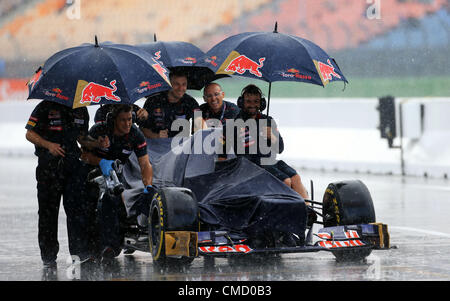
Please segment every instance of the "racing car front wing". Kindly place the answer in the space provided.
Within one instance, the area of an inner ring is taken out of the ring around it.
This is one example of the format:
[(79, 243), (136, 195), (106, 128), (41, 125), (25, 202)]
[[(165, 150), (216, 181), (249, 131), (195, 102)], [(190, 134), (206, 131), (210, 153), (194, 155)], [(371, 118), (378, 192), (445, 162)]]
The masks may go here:
[(386, 249), (390, 249), (390, 240), (387, 225), (380, 223), (375, 223), (371, 224), (363, 224), (321, 228), (315, 236), (319, 239), (314, 244), (292, 247), (279, 247), (255, 249), (246, 244), (244, 240), (238, 241), (234, 241), (228, 236), (227, 232), (221, 231), (198, 232), (198, 251), (199, 255), (210, 256), (221, 256), (240, 255), (256, 253), (295, 253), (325, 251), (331, 251), (342, 248), (353, 249), (357, 248)]
[(235, 255), (242, 255), (258, 253), (299, 253), (323, 251), (332, 251), (340, 249), (346, 249), (367, 248), (377, 250), (390, 248), (390, 240), (387, 225), (380, 223), (374, 223), (370, 224), (366, 224), (339, 226), (321, 228), (316, 235), (317, 240), (314, 244), (290, 247), (253, 248), (247, 244), (245, 239), (239, 240), (233, 240), (226, 231), (205, 231), (199, 232), (177, 231), (165, 232), (165, 243), (166, 255), (169, 257), (175, 257), (184, 256), (188, 257), (207, 256), (214, 256), (223, 257)]

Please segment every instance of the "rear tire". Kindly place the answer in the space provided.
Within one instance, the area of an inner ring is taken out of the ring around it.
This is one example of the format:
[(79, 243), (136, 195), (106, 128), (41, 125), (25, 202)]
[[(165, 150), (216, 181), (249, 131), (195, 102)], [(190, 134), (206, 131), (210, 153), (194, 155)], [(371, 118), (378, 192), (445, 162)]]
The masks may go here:
[(192, 231), (197, 232), (199, 227), (198, 216), (198, 208), (196, 199), (190, 190), (185, 188), (171, 187), (160, 189), (154, 196), (150, 206), (149, 219), (149, 242), (154, 264), (158, 268), (162, 269), (174, 267), (181, 268), (185, 268), (193, 261), (194, 257), (185, 257), (175, 258), (166, 256), (165, 245), (165, 231)]
[[(323, 219), (324, 227), (329, 227), (345, 225), (366, 224), (376, 222), (375, 212), (372, 199), (369, 191), (364, 183), (359, 180), (351, 180), (332, 183), (328, 185), (323, 198)], [(347, 249), (333, 250), (332, 253), (338, 262), (352, 262), (361, 261), (371, 254), (372, 249), (368, 248), (357, 248), (353, 249)]]

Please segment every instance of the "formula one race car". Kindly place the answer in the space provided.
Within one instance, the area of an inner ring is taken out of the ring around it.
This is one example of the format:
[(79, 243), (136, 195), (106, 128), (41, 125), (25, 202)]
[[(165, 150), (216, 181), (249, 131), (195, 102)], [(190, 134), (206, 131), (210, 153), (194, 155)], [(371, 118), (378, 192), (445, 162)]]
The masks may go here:
[[(128, 254), (135, 250), (151, 252), (154, 264), (162, 267), (174, 264), (180, 266), (187, 265), (200, 255), (207, 259), (218, 257), (249, 256), (253, 254), (273, 254), (330, 251), (338, 261), (356, 261), (365, 259), (374, 250), (389, 249), (390, 243), (387, 225), (376, 222), (374, 206), (368, 188), (360, 180), (342, 181), (329, 184), (324, 194), (323, 202), (304, 199), (268, 172), (242, 157), (216, 162), (214, 153), (195, 150), (196, 146), (215, 141), (216, 131), (207, 130), (199, 132), (176, 147), (171, 146), (169, 140), (165, 148), (151, 140), (147, 141), (154, 172), (154, 184), (158, 189), (149, 206), (148, 215), (135, 225), (129, 225), (125, 233), (124, 248)], [(123, 166), (123, 176), (126, 180), (124, 195), (129, 216), (137, 215), (133, 210), (141, 198), (142, 184), (136, 158), (132, 155), (129, 162)], [(313, 233), (313, 224), (324, 225), (317, 233)], [(169, 149), (169, 152), (151, 153), (159, 148)]]

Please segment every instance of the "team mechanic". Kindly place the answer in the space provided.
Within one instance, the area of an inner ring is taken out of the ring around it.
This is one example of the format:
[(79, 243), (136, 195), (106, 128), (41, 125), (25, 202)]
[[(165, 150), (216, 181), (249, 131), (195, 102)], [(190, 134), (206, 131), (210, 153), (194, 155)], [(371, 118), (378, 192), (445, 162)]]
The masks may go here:
[(199, 104), (193, 97), (186, 93), (187, 89), (187, 75), (181, 72), (176, 71), (169, 74), (169, 78), (172, 88), (171, 90), (162, 92), (148, 97), (143, 107), (148, 115), (147, 121), (140, 127), (146, 138), (171, 138), (183, 132), (183, 129), (172, 129), (172, 123), (177, 119), (182, 119), (187, 120), (194, 119), (193, 124), (194, 131), (202, 128), (202, 122), (201, 113), (197, 118), (194, 113), (199, 110)]
[[(126, 162), (133, 151), (136, 155), (140, 167), (142, 180), (144, 187), (144, 194), (151, 194), (155, 191), (152, 186), (153, 171), (149, 159), (147, 152), (147, 146), (145, 138), (138, 128), (133, 123), (132, 105), (117, 104), (109, 114), (106, 121), (94, 124), (89, 131), (89, 137), (99, 143), (99, 147), (93, 149), (89, 151), (83, 151), (82, 159), (93, 168), (99, 166), (104, 176), (109, 176), (114, 160), (119, 159), (122, 163)], [(99, 238), (100, 244), (99, 248), (102, 258), (107, 260), (119, 255), (121, 250), (122, 238), (119, 225), (120, 219), (126, 215), (124, 203), (121, 197), (115, 197), (110, 200), (103, 202), (99, 215)], [(94, 212), (97, 202), (97, 198), (92, 198), (92, 207), (91, 212)], [(91, 226), (94, 225), (94, 216), (92, 213), (90, 222)], [(91, 241), (97, 239), (94, 236)]]
[[(220, 85), (216, 83), (210, 83), (205, 86), (203, 94), (204, 104), (200, 105), (200, 109), (202, 112), (203, 124), (203, 128), (220, 127), (224, 125), (227, 119), (235, 119), (240, 111), (238, 107), (233, 103), (224, 100), (225, 94)], [(220, 120), (220, 123), (216, 122)]]
[[(224, 160), (229, 152), (232, 144), (234, 145), (234, 153), (237, 155), (242, 155), (254, 163), (265, 169), (298, 193), (306, 200), (308, 197), (308, 193), (296, 171), (282, 160), (272, 160), (274, 155), (273, 151), (280, 153), (283, 151), (284, 147), (283, 139), (279, 133), (275, 122), (272, 117), (260, 113), (266, 108), (266, 103), (261, 91), (256, 85), (251, 84), (244, 87), (238, 100), (237, 104), (241, 111), (235, 119), (234, 128), (234, 143), (227, 143), (226, 136), (227, 131), (224, 127), (223, 134), (224, 152), (219, 156), (219, 160)], [(249, 126), (240, 127), (236, 121), (241, 121), (246, 122), (252, 120), (256, 121), (254, 130)], [(267, 145), (271, 151), (265, 154), (260, 147), (265, 144), (261, 141), (267, 141)], [(265, 121), (264, 125), (261, 121)], [(266, 163), (262, 162), (266, 159)]]
[(51, 268), (56, 267), (56, 261), (59, 250), (59, 243), (57, 238), (58, 224), (58, 214), (62, 195), (64, 208), (67, 218), (68, 241), (70, 254), (79, 256), (82, 261), (89, 256), (85, 223), (86, 198), (85, 191), (85, 181), (88, 169), (86, 165), (79, 160), (81, 153), (77, 141), (83, 145), (89, 145), (86, 138), (88, 132), (89, 116), (86, 107), (74, 109), (51, 101), (43, 100), (33, 110), (26, 125), (26, 139), (35, 145), (35, 154), (38, 158), (38, 164), (36, 170), (38, 209), (38, 239), (42, 261), (45, 267)]

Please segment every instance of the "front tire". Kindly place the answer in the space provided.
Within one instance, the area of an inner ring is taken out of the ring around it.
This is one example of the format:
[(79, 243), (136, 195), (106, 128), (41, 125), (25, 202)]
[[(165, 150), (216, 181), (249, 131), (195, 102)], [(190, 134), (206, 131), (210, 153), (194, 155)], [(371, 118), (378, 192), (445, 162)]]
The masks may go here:
[(348, 225), (372, 223), (376, 221), (373, 202), (369, 191), (364, 183), (359, 180), (351, 180), (332, 183), (329, 184), (325, 192), (323, 199), (323, 217), (324, 227), (330, 227), (342, 225)]
[(185, 188), (172, 187), (168, 187), (160, 190), (154, 197), (151, 203), (149, 217), (149, 242), (154, 264), (159, 268), (174, 267), (183, 268), (187, 266), (193, 261), (194, 257), (187, 257), (183, 256), (178, 258), (166, 256), (165, 243), (165, 233), (168, 231), (198, 231), (199, 224), (198, 219), (198, 208), (196, 199), (190, 190)]
[[(376, 221), (374, 206), (370, 193), (365, 184), (359, 180), (351, 180), (332, 183), (328, 185), (323, 198), (323, 219), (324, 227), (331, 227), (345, 225), (365, 224), (372, 223)], [(361, 261), (371, 254), (372, 249), (368, 248), (357, 248), (353, 249), (347, 249), (333, 250), (332, 253), (338, 262), (352, 262)]]

